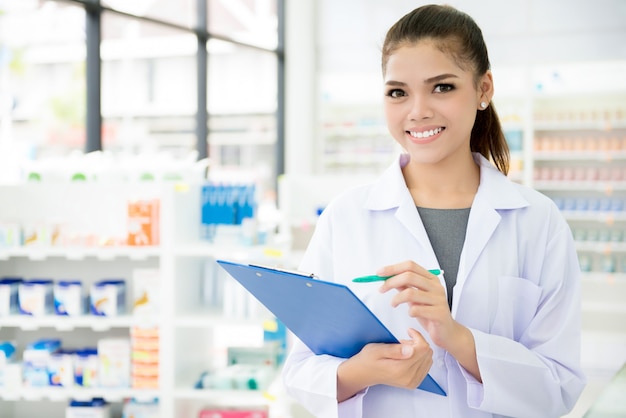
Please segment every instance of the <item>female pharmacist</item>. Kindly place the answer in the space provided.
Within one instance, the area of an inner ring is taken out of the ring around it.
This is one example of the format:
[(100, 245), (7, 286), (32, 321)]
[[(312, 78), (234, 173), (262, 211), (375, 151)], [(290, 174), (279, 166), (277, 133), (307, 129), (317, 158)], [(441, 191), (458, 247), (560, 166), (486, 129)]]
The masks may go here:
[[(470, 418), (501, 416), (539, 418), (559, 417), (572, 409), (586, 382), (580, 367), (580, 295), (579, 266), (570, 229), (552, 201), (535, 191), (507, 180), (509, 152), (493, 104), (494, 85), (486, 48), (480, 29), (469, 16), (449, 6), (426, 5), (410, 12), (390, 28), (383, 43), (382, 56), (386, 119), (389, 131), (405, 152), (372, 184), (355, 188), (338, 197), (323, 211), (299, 270), (315, 273), (321, 279), (347, 284), (400, 340), (401, 344), (369, 344), (350, 359), (314, 354), (297, 340), (289, 353), (282, 377), (290, 394), (317, 417)], [(446, 393), (446, 397), (416, 388), (428, 372)], [(374, 283), (351, 283), (352, 277), (375, 274), (392, 278)], [(443, 275), (430, 274), (427, 269), (443, 269)]]

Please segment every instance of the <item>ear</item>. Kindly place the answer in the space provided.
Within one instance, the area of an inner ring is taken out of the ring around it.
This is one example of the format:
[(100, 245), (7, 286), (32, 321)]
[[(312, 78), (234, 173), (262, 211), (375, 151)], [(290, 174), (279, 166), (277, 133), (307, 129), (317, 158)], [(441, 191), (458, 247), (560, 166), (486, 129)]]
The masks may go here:
[(485, 103), (488, 105), (492, 99), (494, 92), (493, 76), (489, 69), (485, 74), (482, 75), (478, 83), (477, 98), (478, 99), (477, 104), (478, 109), (483, 110), (487, 107), (481, 107), (481, 103)]

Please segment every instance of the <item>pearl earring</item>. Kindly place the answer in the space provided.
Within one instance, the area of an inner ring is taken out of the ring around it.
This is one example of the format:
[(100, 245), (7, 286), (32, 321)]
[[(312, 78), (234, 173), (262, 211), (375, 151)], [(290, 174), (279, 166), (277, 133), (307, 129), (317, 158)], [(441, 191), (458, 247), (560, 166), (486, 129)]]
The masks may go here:
[(483, 102), (480, 103), (480, 105), (481, 109), (485, 109), (487, 107), (487, 103), (483, 101)]

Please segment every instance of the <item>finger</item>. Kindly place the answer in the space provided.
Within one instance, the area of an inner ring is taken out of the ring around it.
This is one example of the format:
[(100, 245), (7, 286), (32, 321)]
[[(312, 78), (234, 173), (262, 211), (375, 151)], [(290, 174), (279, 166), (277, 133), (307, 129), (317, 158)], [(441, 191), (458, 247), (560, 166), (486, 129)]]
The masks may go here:
[(442, 287), (441, 283), (434, 274), (428, 272), (424, 275), (411, 271), (406, 271), (391, 277), (383, 282), (379, 290), (382, 294), (392, 289), (396, 289), (400, 291), (410, 287), (426, 291), (434, 291)]
[(417, 264), (409, 260), (407, 260), (402, 262), (390, 265), (385, 266), (378, 270), (377, 273), (379, 275), (392, 276), (400, 274), (407, 271), (413, 271), (418, 267)]
[(410, 304), (411, 305), (415, 304), (420, 305), (431, 305), (436, 303), (436, 299), (428, 292), (416, 288), (410, 287), (401, 290), (392, 297), (391, 302), (392, 307), (396, 307), (404, 303)]
[(421, 275), (431, 278), (436, 278), (437, 276), (432, 273), (428, 270), (422, 266), (410, 260), (407, 260), (402, 262), (390, 265), (385, 266), (378, 270), (376, 273), (381, 276), (394, 276), (400, 274), (404, 272), (414, 272)]

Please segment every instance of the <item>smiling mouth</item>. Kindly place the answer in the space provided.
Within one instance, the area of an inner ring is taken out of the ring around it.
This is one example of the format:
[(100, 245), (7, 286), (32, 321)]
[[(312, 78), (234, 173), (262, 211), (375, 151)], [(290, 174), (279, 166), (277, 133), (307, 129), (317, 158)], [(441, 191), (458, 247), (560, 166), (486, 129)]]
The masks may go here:
[(441, 132), (445, 129), (444, 127), (440, 127), (435, 129), (423, 131), (421, 132), (407, 131), (407, 133), (411, 136), (415, 138), (427, 138), (435, 135)]

